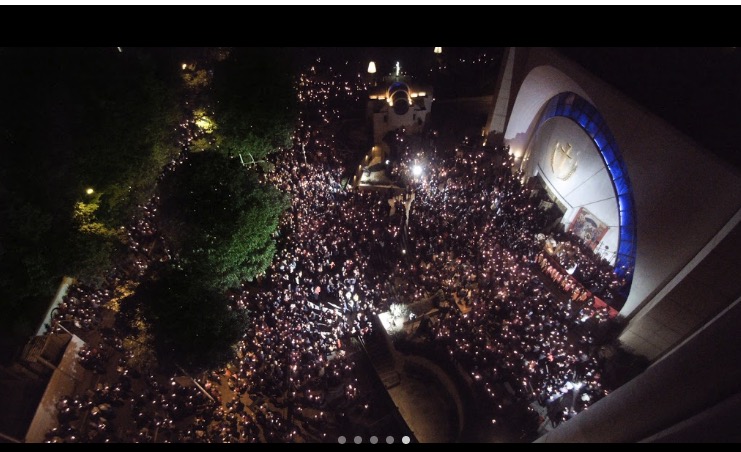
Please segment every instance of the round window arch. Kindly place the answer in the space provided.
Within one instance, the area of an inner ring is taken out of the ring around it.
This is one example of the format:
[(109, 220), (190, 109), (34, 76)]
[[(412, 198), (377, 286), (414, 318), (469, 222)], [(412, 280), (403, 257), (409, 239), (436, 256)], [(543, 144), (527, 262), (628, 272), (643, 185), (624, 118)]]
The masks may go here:
[[(602, 116), (590, 102), (573, 92), (563, 92), (553, 97), (547, 102), (539, 121), (536, 130), (548, 120), (555, 117), (562, 117), (570, 119), (579, 125), (592, 140), (598, 149), (608, 171), (616, 196), (619, 215), (619, 234), (615, 265), (615, 273), (627, 281), (620, 292), (623, 297), (627, 298), (632, 283), (636, 252), (636, 234), (635, 211), (632, 190), (627, 170), (614, 137)], [(618, 309), (623, 307), (614, 306)]]

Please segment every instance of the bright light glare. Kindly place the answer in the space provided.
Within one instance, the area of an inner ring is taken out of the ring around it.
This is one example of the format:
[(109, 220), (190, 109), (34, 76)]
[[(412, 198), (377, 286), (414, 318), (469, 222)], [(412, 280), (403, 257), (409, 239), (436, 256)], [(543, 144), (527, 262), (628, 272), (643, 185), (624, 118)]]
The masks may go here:
[(367, 72), (371, 74), (375, 74), (376, 72), (376, 66), (374, 61), (370, 61), (369, 63)]
[(86, 194), (91, 195), (94, 193), (94, 189), (92, 188), (87, 188), (86, 190)]
[(414, 165), (412, 169), (412, 174), (416, 177), (421, 176), (423, 171), (422, 167), (419, 165)]

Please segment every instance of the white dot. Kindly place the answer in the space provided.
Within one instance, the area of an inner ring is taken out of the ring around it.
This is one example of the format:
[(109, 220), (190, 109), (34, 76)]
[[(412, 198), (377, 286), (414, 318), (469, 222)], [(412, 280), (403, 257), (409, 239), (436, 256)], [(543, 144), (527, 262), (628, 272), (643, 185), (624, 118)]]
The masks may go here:
[(343, 436), (339, 436), (341, 437), (338, 437), (338, 443), (341, 444), (345, 444), (346, 440), (347, 439)]
[(409, 444), (410, 440), (410, 437), (408, 436), (403, 436), (402, 438), (402, 442), (405, 444)]
[(362, 438), (360, 436), (356, 436), (354, 439), (354, 441), (356, 444), (360, 444), (362, 442)]
[(387, 444), (393, 444), (394, 440), (395, 439), (391, 436), (387, 436), (386, 440)]
[(370, 441), (372, 444), (376, 444), (378, 442), (378, 438), (376, 436), (372, 436), (370, 437)]

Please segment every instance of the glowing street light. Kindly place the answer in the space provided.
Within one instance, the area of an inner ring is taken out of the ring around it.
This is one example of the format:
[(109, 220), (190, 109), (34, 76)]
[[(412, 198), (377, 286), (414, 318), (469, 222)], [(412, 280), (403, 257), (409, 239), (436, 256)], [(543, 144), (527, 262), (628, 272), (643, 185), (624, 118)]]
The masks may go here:
[(418, 177), (422, 175), (423, 171), (423, 169), (421, 165), (417, 164), (413, 166), (412, 171), (413, 176)]
[(92, 195), (94, 193), (94, 189), (92, 188), (87, 188), (86, 191), (85, 191), (87, 195)]
[(375, 74), (376, 72), (376, 66), (374, 61), (370, 61), (367, 71), (370, 74)]
[(442, 52), (442, 47), (434, 47), (434, 53), (437, 54), (441, 54)]

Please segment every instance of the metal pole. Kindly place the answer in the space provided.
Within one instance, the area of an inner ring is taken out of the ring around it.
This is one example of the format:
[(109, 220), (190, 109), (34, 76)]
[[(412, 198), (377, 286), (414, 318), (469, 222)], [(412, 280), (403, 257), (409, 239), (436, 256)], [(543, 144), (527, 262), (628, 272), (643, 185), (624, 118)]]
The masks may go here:
[(8, 435), (1, 432), (0, 433), (0, 438), (13, 443), (23, 443), (25, 442), (18, 439)]
[(176, 362), (176, 367), (188, 377), (190, 378), (197, 387), (199, 389), (213, 402), (217, 402), (216, 401), (199, 383), (190, 375), (178, 364)]
[[(75, 335), (67, 329), (62, 325), (62, 323), (64, 320), (61, 321), (57, 322), (57, 326), (58, 326), (64, 330), (64, 331), (73, 336)], [(83, 342), (85, 342), (84, 339)]]

